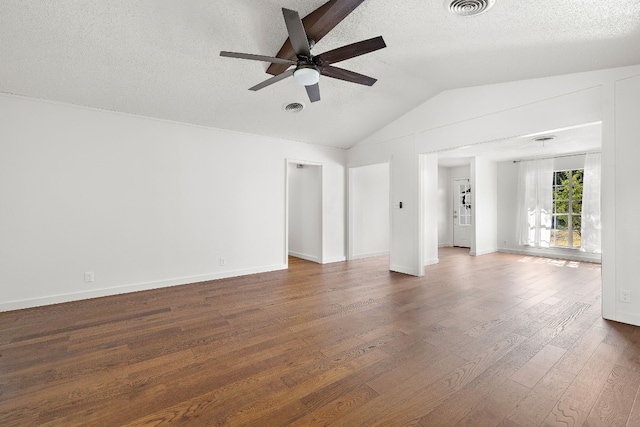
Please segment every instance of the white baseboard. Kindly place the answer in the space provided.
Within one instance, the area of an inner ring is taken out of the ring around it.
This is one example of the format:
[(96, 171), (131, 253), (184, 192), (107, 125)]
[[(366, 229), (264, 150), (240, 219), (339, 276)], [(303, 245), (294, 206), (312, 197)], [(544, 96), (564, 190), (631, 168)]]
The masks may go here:
[(210, 274), (169, 279), (160, 281), (132, 284), (65, 294), (46, 296), (29, 299), (6, 302), (0, 303), (0, 312), (16, 310), (61, 303), (128, 293), (201, 282), (266, 272), (287, 269), (287, 265), (282, 264), (221, 272)]
[(366, 258), (382, 256), (387, 256), (389, 255), (389, 251), (383, 251), (381, 252), (370, 253), (356, 254), (352, 255), (351, 260), (363, 259)]
[(492, 253), (498, 252), (498, 248), (491, 248), (493, 249), (489, 249), (480, 251), (470, 251), (470, 255), (473, 256), (479, 256)]
[(453, 247), (453, 244), (450, 242), (444, 242), (446, 243), (441, 243), (437, 246), (440, 247)]
[(640, 326), (640, 316), (636, 314), (628, 313), (617, 311), (616, 315), (614, 319), (609, 319), (615, 321), (633, 325), (638, 326)]
[(440, 263), (439, 262), (439, 258), (433, 258), (424, 261), (424, 266), (433, 265)]
[(418, 273), (411, 267), (406, 266), (402, 266), (395, 264), (391, 264), (389, 268), (391, 272), (392, 271), (404, 274), (415, 276), (419, 276), (420, 275), (415, 273)]
[(318, 263), (321, 263), (321, 260), (316, 256), (314, 256), (306, 254), (293, 251), (289, 251), (289, 255), (298, 258)]
[(597, 263), (601, 263), (601, 256), (598, 254), (589, 254), (575, 250), (559, 251), (555, 251), (552, 249), (537, 249), (533, 248), (525, 249), (498, 248), (499, 252), (530, 256), (535, 256), (548, 258), (563, 259), (567, 260)]
[(326, 264), (338, 262), (344, 262), (346, 261), (346, 257), (342, 256), (340, 257), (332, 257), (324, 259), (323, 260), (322, 264)]

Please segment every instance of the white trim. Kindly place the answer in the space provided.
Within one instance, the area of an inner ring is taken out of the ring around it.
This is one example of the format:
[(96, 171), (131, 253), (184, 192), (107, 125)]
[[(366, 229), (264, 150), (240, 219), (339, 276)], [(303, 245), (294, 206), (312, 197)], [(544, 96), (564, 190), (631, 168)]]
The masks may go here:
[(492, 253), (498, 252), (498, 248), (491, 248), (493, 249), (489, 249), (480, 251), (475, 251), (471, 250), (470, 253), (471, 256), (480, 256)]
[[(475, 246), (476, 224), (476, 208), (475, 204), (476, 200), (475, 193), (475, 181), (472, 186), (471, 177), (471, 164), (469, 164), (469, 177), (451, 178), (450, 186), (451, 196), (451, 202), (450, 209), (448, 212), (449, 217), (452, 219), (451, 224), (451, 228), (452, 246), (455, 246), (456, 226), (456, 221), (459, 224), (459, 219), (460, 213), (458, 212), (457, 217), (453, 219), (454, 211), (458, 210), (458, 194), (457, 181), (465, 181), (470, 186), (470, 190), (472, 195), (471, 216), (470, 220), (471, 224), (468, 225), (458, 225), (458, 227), (468, 227), (469, 229), (467, 240), (469, 246), (458, 246), (461, 247), (470, 247)], [(474, 243), (472, 245), (472, 239)]]
[(432, 258), (434, 259), (425, 260), (424, 262), (424, 266), (434, 265), (439, 263), (439, 258)]
[(284, 195), (285, 204), (284, 209), (284, 252), (283, 256), (286, 267), (288, 269), (289, 240), (289, 166), (289, 159), (285, 159), (284, 190), (285, 194)]
[(294, 251), (289, 251), (288, 254), (297, 258), (300, 258), (305, 260), (314, 262), (319, 263), (321, 263), (319, 258), (315, 256), (296, 252)]
[(288, 266), (281, 264), (267, 266), (214, 273), (209, 274), (176, 278), (152, 282), (147, 282), (124, 285), (106, 288), (41, 297), (0, 303), (0, 312), (15, 310), (74, 301), (129, 293), (190, 284), (227, 278), (287, 269)]
[(417, 250), (418, 260), (417, 265), (421, 266), (418, 271), (417, 277), (424, 277), (424, 267), (429, 261), (424, 261), (425, 251), (424, 221), (425, 217), (424, 207), (425, 199), (424, 190), (425, 170), (424, 172), (425, 155), (421, 154), (415, 153), (415, 137), (414, 135), (413, 147), (417, 162), (417, 173), (418, 181), (416, 198), (418, 205), (418, 210), (417, 214), (418, 222), (418, 231), (417, 229), (418, 241)]
[(418, 276), (417, 272), (415, 271), (413, 267), (407, 266), (402, 266), (394, 264), (391, 264), (389, 268), (390, 271), (396, 272), (408, 275), (414, 276)]
[(440, 248), (445, 247), (453, 247), (453, 244), (450, 242), (444, 242), (446, 243), (441, 243), (437, 246)]
[(320, 231), (319, 229), (320, 234), (319, 263), (324, 265), (324, 254), (325, 246), (324, 242), (325, 238), (324, 233), (324, 213), (325, 203), (324, 180), (324, 175), (325, 173), (323, 164), (319, 164), (320, 170)]
[(498, 252), (521, 255), (542, 257), (546, 258), (563, 259), (567, 260), (597, 263), (601, 263), (600, 256), (595, 254), (588, 254), (578, 251), (570, 251), (564, 252), (554, 251), (547, 249), (522, 249), (498, 248)]
[(351, 255), (349, 259), (352, 260), (363, 259), (367, 258), (383, 256), (387, 256), (389, 255), (389, 251), (384, 251), (380, 252), (370, 253), (355, 254)]
[(326, 264), (338, 262), (343, 262), (347, 261), (346, 257), (344, 256), (338, 256), (336, 257), (327, 257), (323, 258), (323, 260), (322, 264)]
[(617, 83), (620, 80), (609, 83), (605, 83), (602, 87), (603, 97), (601, 155), (601, 244), (602, 256), (601, 283), (602, 300), (601, 305), (603, 318), (611, 320), (617, 320), (618, 314), (618, 289), (616, 269), (616, 238), (619, 230), (616, 221), (616, 204), (617, 200), (616, 187), (617, 142), (616, 133), (616, 113)]
[(621, 306), (626, 303), (619, 303), (616, 313), (615, 318), (609, 320), (614, 320), (620, 322), (629, 324), (637, 326), (640, 325), (640, 315), (629, 313), (623, 312), (620, 310)]
[[(389, 158), (389, 267), (389, 271), (394, 271), (403, 273), (405, 271), (402, 267), (392, 264), (393, 255), (391, 250), (393, 246), (393, 239), (395, 232), (393, 225), (393, 221), (394, 189), (394, 168), (393, 153)], [(413, 274), (411, 273), (405, 273), (406, 274)]]
[(353, 183), (352, 172), (353, 172), (351, 167), (347, 167), (347, 184), (346, 188), (347, 196), (347, 225), (347, 253), (346, 255), (348, 260), (355, 259), (353, 255), (353, 212), (353, 191), (352, 187)]

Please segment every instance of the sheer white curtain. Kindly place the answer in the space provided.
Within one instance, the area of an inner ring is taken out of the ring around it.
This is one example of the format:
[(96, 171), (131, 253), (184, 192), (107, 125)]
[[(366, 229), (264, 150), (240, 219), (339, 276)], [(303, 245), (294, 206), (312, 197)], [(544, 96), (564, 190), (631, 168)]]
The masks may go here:
[(590, 153), (586, 155), (583, 179), (583, 192), (581, 222), (581, 250), (585, 252), (596, 253), (601, 253), (601, 194), (600, 190), (601, 186), (601, 153)]
[(543, 159), (545, 160), (523, 161), (519, 163), (518, 188), (518, 220), (517, 224), (519, 244), (538, 247), (549, 247), (552, 218), (552, 194), (553, 172), (553, 159)]

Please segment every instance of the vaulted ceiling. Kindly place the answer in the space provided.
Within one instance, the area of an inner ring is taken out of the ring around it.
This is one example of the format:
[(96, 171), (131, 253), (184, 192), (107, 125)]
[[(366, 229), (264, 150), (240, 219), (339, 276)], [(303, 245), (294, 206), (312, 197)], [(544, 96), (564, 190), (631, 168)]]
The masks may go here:
[[(344, 148), (349, 147), (442, 90), (629, 65), (640, 64), (640, 0), (536, 0), (497, 0), (493, 8), (475, 17), (457, 17), (445, 9), (442, 0), (407, 0), (400, 2), (366, 0), (313, 48), (314, 54), (382, 34), (387, 44), (385, 49), (342, 62), (340, 66), (379, 79), (372, 88), (324, 77), (320, 81), (322, 101), (310, 104), (304, 89), (289, 78), (255, 93), (247, 89), (268, 78), (266, 63), (219, 57), (220, 50), (275, 55), (287, 38), (281, 7), (297, 10), (303, 17), (322, 5), (326, 0), (253, 0), (181, 1), (157, 0), (43, 1), (3, 0), (0, 4), (0, 91), (14, 94), (187, 123)], [(298, 113), (285, 112), (283, 106), (292, 102), (302, 102), (306, 107)]]
[(470, 164), (472, 158), (479, 156), (492, 161), (525, 160), (540, 158), (548, 158), (579, 153), (597, 152), (601, 150), (601, 141), (602, 127), (599, 121), (561, 129), (555, 129), (536, 134), (520, 136), (507, 139), (485, 142), (439, 152), (439, 166), (452, 167)]

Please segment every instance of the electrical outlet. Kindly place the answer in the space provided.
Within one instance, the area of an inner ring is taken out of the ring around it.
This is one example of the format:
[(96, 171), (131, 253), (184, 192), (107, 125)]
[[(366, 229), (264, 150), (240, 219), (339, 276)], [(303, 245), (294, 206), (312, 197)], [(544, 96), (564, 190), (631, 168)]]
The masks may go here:
[(620, 289), (620, 292), (619, 297), (621, 302), (630, 303), (631, 303), (631, 297), (630, 290), (626, 289)]
[(89, 283), (94, 281), (94, 272), (85, 272), (84, 275), (84, 281), (85, 283)]
[(221, 257), (219, 261), (221, 267), (222, 266), (226, 266), (226, 259), (227, 258)]

